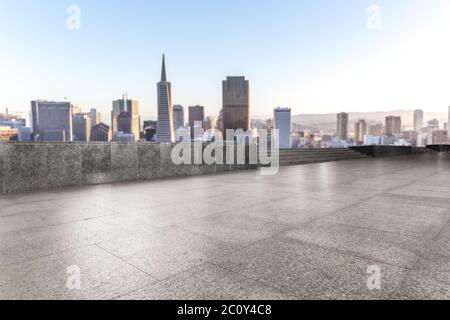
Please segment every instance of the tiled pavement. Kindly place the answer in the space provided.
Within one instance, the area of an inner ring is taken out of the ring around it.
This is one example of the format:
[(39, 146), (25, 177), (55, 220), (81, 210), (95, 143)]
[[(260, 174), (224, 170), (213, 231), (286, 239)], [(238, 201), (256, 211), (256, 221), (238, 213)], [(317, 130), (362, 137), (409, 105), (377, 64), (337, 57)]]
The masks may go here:
[[(146, 182), (63, 189), (49, 192), (0, 196), (0, 299), (367, 299), (450, 298), (450, 156), (442, 154), (384, 159), (365, 159), (282, 168), (277, 176), (262, 176), (253, 171)], [(368, 266), (381, 267), (381, 290), (367, 290)], [(74, 280), (73, 265), (80, 270), (81, 289), (69, 290), (67, 284)]]

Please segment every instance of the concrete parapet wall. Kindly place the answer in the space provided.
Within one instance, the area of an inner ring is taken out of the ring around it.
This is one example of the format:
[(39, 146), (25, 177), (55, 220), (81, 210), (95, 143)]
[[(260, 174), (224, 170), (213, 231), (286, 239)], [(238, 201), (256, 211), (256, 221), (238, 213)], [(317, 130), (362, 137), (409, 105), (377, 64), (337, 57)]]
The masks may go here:
[[(171, 160), (171, 155), (174, 145), (166, 144), (140, 143), (129, 143), (125, 144), (115, 143), (0, 143), (0, 193), (6, 193), (45, 190), (68, 186), (79, 186), (127, 181), (150, 180), (181, 176), (199, 175), (246, 169), (256, 169), (257, 165), (248, 164), (242, 165), (223, 165), (219, 164), (209, 165), (204, 164), (198, 165), (175, 165)], [(245, 154), (248, 160), (248, 147)], [(226, 150), (223, 156), (226, 160)]]
[(351, 147), (351, 149), (375, 158), (388, 157), (400, 156), (411, 155), (413, 154), (413, 147), (407, 146), (398, 146), (378, 145), (372, 146), (361, 146)]
[(450, 151), (450, 144), (440, 144), (436, 145), (427, 145), (427, 148), (438, 152), (445, 152), (449, 153)]

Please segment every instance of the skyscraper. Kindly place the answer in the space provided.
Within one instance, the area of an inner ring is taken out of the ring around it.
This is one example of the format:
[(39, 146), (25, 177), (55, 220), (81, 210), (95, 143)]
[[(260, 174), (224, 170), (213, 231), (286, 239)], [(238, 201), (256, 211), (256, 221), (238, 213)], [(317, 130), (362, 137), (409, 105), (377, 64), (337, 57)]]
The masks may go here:
[(349, 114), (347, 113), (342, 112), (342, 113), (337, 114), (337, 137), (341, 140), (346, 141), (344, 140), (348, 140), (348, 126)]
[(244, 79), (246, 77), (227, 77), (227, 80), (223, 80), (223, 122), (224, 130), (231, 129), (235, 130), (242, 129), (246, 131), (250, 129), (250, 108), (249, 85), (249, 81)]
[[(204, 121), (205, 115), (203, 106), (197, 106), (199, 105), (195, 106), (189, 107), (189, 124), (191, 132), (191, 137), (192, 139), (199, 138), (198, 136), (195, 136), (195, 131), (203, 133)], [(201, 123), (199, 128), (196, 127), (196, 123), (200, 123), (199, 122)]]
[(72, 124), (73, 106), (70, 102), (54, 102), (38, 100), (31, 102), (33, 131), (34, 140), (39, 141), (63, 141), (68, 142), (72, 141), (73, 128)]
[(97, 109), (93, 108), (91, 108), (89, 114), (91, 128), (97, 124), (101, 122), (101, 116), (100, 112), (97, 112)]
[(174, 128), (175, 130), (181, 127), (184, 127), (184, 107), (180, 105), (174, 105), (173, 108), (173, 114)]
[[(133, 100), (127, 98), (126, 94), (124, 94), (123, 98), (119, 100), (113, 101), (113, 109), (111, 115), (112, 132), (113, 136), (118, 133), (121, 132), (129, 134), (133, 134), (136, 142), (140, 139), (140, 127), (139, 104), (137, 101)], [(122, 116), (122, 120), (126, 117), (128, 117), (129, 124), (126, 127), (126, 132), (123, 131), (124, 124), (122, 121), (122, 128), (119, 128), (119, 116)]]
[(106, 142), (111, 141), (111, 131), (109, 126), (103, 123), (98, 123), (92, 127), (90, 140), (93, 141), (104, 141)]
[(364, 140), (364, 136), (367, 135), (367, 124), (365, 120), (363, 119), (361, 119), (356, 122), (355, 123), (355, 142), (358, 143), (363, 143)]
[(419, 109), (414, 111), (414, 131), (417, 132), (421, 132), (419, 131), (423, 128), (423, 124), (424, 114), (423, 110)]
[(386, 135), (389, 136), (394, 136), (401, 133), (402, 126), (401, 117), (397, 116), (389, 116), (385, 118), (386, 124), (385, 123), (386, 129)]
[(376, 136), (382, 136), (383, 134), (383, 124), (381, 123), (376, 123), (378, 124), (370, 125), (369, 128), (369, 135)]
[(157, 93), (158, 99), (157, 103), (158, 107), (158, 120), (156, 138), (156, 142), (167, 143), (175, 143), (175, 136), (173, 118), (172, 100), (171, 91), (171, 83), (167, 81), (165, 61), (165, 57), (163, 54), (162, 66), (161, 81), (157, 85)]
[(292, 148), (292, 137), (291, 133), (292, 129), (291, 118), (291, 108), (283, 108), (279, 107), (279, 108), (274, 109), (274, 117), (273, 115), (274, 123), (273, 121), (274, 129), (278, 129), (279, 135), (279, 149), (288, 149)]
[(84, 114), (77, 114), (73, 115), (73, 141), (88, 142), (90, 139), (90, 135), (91, 128), (90, 119), (88, 115)]
[(122, 112), (117, 118), (117, 124), (118, 130), (116, 131), (127, 134), (131, 134), (132, 132), (132, 118), (130, 113), (128, 112)]

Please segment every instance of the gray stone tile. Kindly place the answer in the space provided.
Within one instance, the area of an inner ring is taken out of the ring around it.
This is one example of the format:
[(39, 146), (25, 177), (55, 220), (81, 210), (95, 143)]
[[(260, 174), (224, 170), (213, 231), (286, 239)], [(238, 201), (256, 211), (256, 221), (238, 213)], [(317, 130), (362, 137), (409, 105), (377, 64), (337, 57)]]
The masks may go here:
[(115, 208), (121, 214), (111, 215), (99, 218), (99, 221), (106, 223), (112, 226), (119, 226), (125, 230), (134, 230), (134, 232), (145, 232), (150, 229), (165, 227), (201, 218), (210, 215), (218, 214), (227, 210), (226, 207), (214, 205), (206, 203), (197, 202), (179, 203), (176, 201), (170, 205), (157, 205), (152, 207), (151, 205), (144, 205), (145, 202), (140, 201), (138, 205), (129, 205), (123, 204), (123, 209)]
[(158, 279), (164, 279), (191, 268), (200, 265), (209, 260), (235, 250), (236, 246), (217, 240), (188, 232), (179, 228), (169, 227), (157, 232), (146, 234), (141, 233), (125, 237), (116, 238), (108, 241), (101, 242), (99, 246)]
[[(16, 152), (7, 152), (7, 156), (4, 159), (4, 172), (5, 174), (3, 183), (5, 192), (17, 192), (39, 190), (46, 190), (47, 186), (48, 165), (47, 164), (47, 150), (45, 144), (33, 144), (19, 144), (14, 146)], [(6, 146), (7, 150), (12, 146)]]
[(289, 299), (290, 297), (275, 289), (266, 286), (238, 275), (212, 264), (208, 263), (188, 270), (168, 279), (154, 283), (149, 286), (121, 297), (119, 299), (128, 300), (221, 300), (254, 300), (263, 299), (268, 300)]
[(287, 233), (283, 237), (294, 239), (307, 243), (327, 248), (337, 249), (340, 251), (351, 253), (361, 257), (375, 260), (394, 265), (407, 268), (412, 267), (415, 263), (427, 249), (427, 242), (416, 238), (372, 229), (367, 229), (345, 225), (327, 223), (319, 221), (303, 226), (299, 229), (294, 230)]
[(434, 198), (442, 198), (446, 199), (450, 198), (450, 188), (443, 186), (421, 186), (416, 184), (401, 188), (390, 191), (391, 194), (400, 195), (404, 195), (422, 197), (426, 197), (430, 196)]
[(123, 144), (115, 143), (111, 145), (111, 165), (112, 173), (114, 181), (132, 181), (137, 180), (138, 176), (138, 144)]
[(114, 226), (95, 220), (87, 220), (53, 226), (49, 226), (31, 229), (21, 232), (20, 235), (33, 249), (41, 255), (47, 255), (87, 246), (104, 240), (122, 236), (129, 233), (118, 226)]
[[(257, 281), (278, 289), (286, 293), (291, 294), (300, 299), (380, 299), (385, 298), (395, 291), (404, 275), (404, 269), (366, 259), (356, 257), (305, 244), (295, 240), (278, 238), (261, 242), (215, 260), (216, 264)], [(372, 291), (367, 288), (368, 275), (367, 271), (369, 266), (378, 265), (382, 273), (382, 289)]]
[(13, 232), (11, 233), (6, 233), (0, 234), (0, 264), (1, 266), (10, 264), (29, 260), (38, 257), (37, 252), (30, 247), (17, 233)]
[(402, 295), (413, 299), (428, 300), (450, 300), (450, 258), (441, 256), (422, 258), (413, 269), (409, 271), (407, 275), (403, 280), (397, 292)]
[(450, 198), (440, 198), (432, 197), (432, 192), (427, 196), (420, 196), (397, 194), (387, 193), (383, 193), (372, 199), (372, 200), (385, 203), (389, 203), (407, 205), (426, 207), (434, 207), (445, 208), (450, 209)]
[(352, 188), (346, 187), (341, 186), (343, 185), (337, 185), (335, 186), (309, 192), (302, 194), (304, 196), (309, 198), (318, 200), (337, 201), (344, 201), (349, 204), (356, 203), (367, 200), (372, 198), (383, 191), (378, 190), (362, 189), (356, 190)]
[(43, 219), (37, 215), (32, 213), (24, 213), (10, 216), (6, 216), (0, 217), (0, 234), (14, 231), (18, 231), (38, 227), (48, 225), (48, 222)]
[(50, 212), (60, 207), (54, 202), (46, 200), (40, 201), (27, 202), (11, 201), (2, 201), (0, 198), (0, 206), (1, 210), (0, 213), (0, 217), (16, 215), (28, 213)]
[(83, 184), (92, 184), (113, 182), (113, 180), (110, 173), (111, 169), (111, 144), (84, 144), (81, 148), (81, 172), (83, 176)]
[[(155, 280), (154, 279), (96, 246), (91, 246), (86, 248), (67, 251), (62, 254), (45, 257), (18, 264), (0, 267), (0, 288), (9, 289), (15, 282), (13, 298), (32, 298), (40, 292), (48, 299), (110, 299), (138, 289)], [(69, 289), (68, 284), (74, 274), (70, 268), (76, 266), (80, 272), (80, 289)], [(31, 295), (26, 291), (30, 288), (39, 288), (32, 290)]]
[(326, 201), (328, 200), (318, 201), (302, 195), (296, 195), (283, 199), (257, 205), (244, 209), (245, 214), (263, 219), (272, 221), (283, 224), (287, 224), (292, 227), (298, 226), (331, 214), (340, 210), (348, 206), (348, 203), (340, 201)]
[(262, 219), (246, 215), (245, 210), (241, 211), (209, 216), (176, 225), (179, 227), (197, 234), (199, 234), (223, 241), (243, 246), (259, 240), (271, 237), (291, 228), (289, 225), (285, 225)]
[(436, 236), (449, 219), (449, 213), (447, 209), (442, 208), (419, 206), (414, 206), (403, 204), (396, 204), (379, 202), (375, 199), (361, 203), (343, 210), (340, 214), (327, 218), (327, 222), (344, 224), (371, 229), (376, 229), (389, 232), (426, 238), (431, 238)]
[(141, 180), (148, 180), (157, 179), (163, 176), (159, 165), (155, 165), (155, 163), (158, 164), (161, 162), (161, 155), (160, 150), (158, 145), (152, 144), (138, 144), (138, 178)]
[(64, 186), (76, 186), (81, 185), (83, 178), (81, 174), (81, 145), (75, 144), (49, 144), (46, 146), (48, 171), (47, 178), (47, 188), (56, 188)]

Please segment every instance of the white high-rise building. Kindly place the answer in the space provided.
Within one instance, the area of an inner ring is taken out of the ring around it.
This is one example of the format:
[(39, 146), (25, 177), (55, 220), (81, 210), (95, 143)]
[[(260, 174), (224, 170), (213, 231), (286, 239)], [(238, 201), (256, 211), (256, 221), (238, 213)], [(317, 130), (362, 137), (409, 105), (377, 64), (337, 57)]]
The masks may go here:
[(419, 131), (423, 128), (424, 114), (423, 110), (419, 109), (414, 111), (414, 131), (417, 132), (421, 132)]
[(291, 108), (279, 108), (274, 109), (274, 129), (279, 129), (279, 149), (288, 149), (292, 148), (291, 123)]
[(172, 97), (171, 94), (171, 83), (167, 81), (165, 62), (165, 56), (163, 55), (162, 67), (161, 80), (157, 85), (158, 91), (158, 117), (156, 137), (156, 142), (167, 143), (175, 143), (175, 133), (173, 119)]

